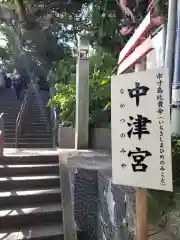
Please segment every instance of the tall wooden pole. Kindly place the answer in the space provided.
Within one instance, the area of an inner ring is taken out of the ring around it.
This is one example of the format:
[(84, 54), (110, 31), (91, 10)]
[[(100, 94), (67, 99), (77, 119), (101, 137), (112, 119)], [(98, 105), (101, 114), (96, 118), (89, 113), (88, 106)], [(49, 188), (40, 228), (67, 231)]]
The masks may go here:
[[(147, 193), (147, 189), (141, 188), (136, 188), (136, 240), (148, 240), (148, 202)], [(140, 62), (136, 64), (135, 69), (136, 72), (138, 72), (146, 70), (146, 57), (144, 57)]]

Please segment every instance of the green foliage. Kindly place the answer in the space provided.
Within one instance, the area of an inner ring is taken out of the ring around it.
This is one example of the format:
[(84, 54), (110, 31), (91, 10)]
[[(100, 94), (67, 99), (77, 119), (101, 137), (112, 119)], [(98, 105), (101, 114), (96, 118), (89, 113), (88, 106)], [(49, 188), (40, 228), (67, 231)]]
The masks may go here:
[(158, 8), (159, 13), (163, 15), (167, 21), (168, 13), (168, 0), (158, 0), (157, 8)]
[(110, 98), (111, 91), (110, 87), (111, 85), (110, 78), (112, 74), (114, 69), (116, 69), (117, 61), (115, 57), (108, 53), (103, 51), (103, 49), (99, 48), (95, 54), (95, 55), (91, 57), (90, 62), (90, 110), (89, 108), (90, 114), (90, 124), (97, 126), (102, 126), (106, 125), (106, 126), (110, 124)]
[[(40, 77), (46, 78), (49, 71), (58, 61), (66, 56), (68, 44), (75, 48), (77, 41), (77, 34), (84, 35), (88, 35), (91, 44), (97, 49), (100, 47), (105, 52), (113, 54), (113, 56), (117, 58), (120, 50), (131, 36), (125, 37), (119, 34), (120, 26), (126, 24), (126, 18), (117, 4), (115, 0), (96, 0), (92, 1), (87, 0), (75, 1), (60, 1), (56, 0), (48, 1), (44, 0), (22, 1), (25, 8), (25, 14), (27, 17), (28, 27), (18, 21), (18, 11), (13, 11), (16, 6), (16, 2), (12, 0), (5, 0), (0, 5), (0, 24), (6, 23), (18, 40), (17, 41), (21, 49), (26, 57), (26, 61), (29, 66), (29, 71)], [(3, 61), (7, 68), (21, 67), (22, 60), (19, 60), (18, 54), (15, 47), (8, 43), (7, 48), (7, 52), (9, 56), (9, 61)], [(147, 1), (135, 1), (128, 0), (128, 6), (134, 11), (137, 18), (141, 21), (146, 12)], [(167, 0), (159, 0), (158, 2), (160, 11), (165, 15), (167, 15)], [(58, 67), (58, 71), (64, 69), (64, 63)], [(10, 42), (12, 37), (8, 36), (7, 41)], [(59, 76), (59, 72), (55, 75)], [(56, 77), (56, 81), (60, 81)], [(2, 30), (0, 31), (4, 34)]]
[(60, 124), (63, 125), (68, 126), (74, 124), (75, 120), (75, 81), (71, 81), (73, 82), (67, 84), (61, 83), (59, 83), (55, 84), (55, 89), (56, 93), (49, 101), (48, 106), (51, 106), (60, 108), (61, 112), (60, 120)]
[[(161, 191), (149, 190), (149, 221), (152, 223), (162, 220), (161, 217), (161, 213), (164, 212), (168, 217), (169, 213), (171, 216), (173, 212), (180, 212), (179, 208), (180, 206), (180, 178), (179, 174), (180, 170), (180, 139), (177, 137), (172, 137), (172, 158), (173, 186), (173, 192), (165, 192)], [(177, 216), (176, 222), (180, 220)]]
[[(119, 25), (121, 20), (117, 17), (116, 13), (117, 5), (116, 1), (110, 3), (110, 2), (106, 0), (104, 1), (95, 1), (92, 8), (92, 27), (89, 34), (90, 40), (91, 42), (95, 44), (96, 47), (101, 46), (104, 50), (105, 51), (111, 52), (111, 54), (118, 54), (120, 49), (123, 44), (124, 46), (124, 40), (122, 36), (120, 35), (119, 30)], [(121, 11), (119, 8), (119, 12)]]
[(53, 70), (54, 74), (54, 80), (50, 82), (50, 85), (54, 85), (56, 83), (64, 83), (66, 84), (74, 80), (75, 79), (76, 69), (75, 65), (76, 61), (72, 56), (66, 56), (66, 57), (59, 61), (57, 63)]
[[(102, 49), (98, 49), (98, 50), (90, 59), (90, 102), (89, 109), (90, 113), (89, 124), (97, 126), (108, 126), (110, 122), (110, 77), (112, 73), (116, 68), (116, 59), (110, 54), (104, 53)], [(70, 59), (73, 61), (67, 61), (67, 62), (63, 60), (59, 62), (55, 68), (54, 78), (58, 79), (62, 82), (55, 84), (56, 93), (54, 97), (49, 101), (49, 106), (56, 106), (60, 107), (61, 114), (60, 119), (62, 125), (70, 125), (74, 126), (75, 114), (75, 77), (74, 73), (75, 67), (75, 63), (73, 59)], [(62, 69), (63, 63), (67, 68)], [(65, 73), (68, 72), (67, 76)], [(66, 70), (64, 74), (64, 69)], [(69, 79), (66, 77), (69, 76)]]

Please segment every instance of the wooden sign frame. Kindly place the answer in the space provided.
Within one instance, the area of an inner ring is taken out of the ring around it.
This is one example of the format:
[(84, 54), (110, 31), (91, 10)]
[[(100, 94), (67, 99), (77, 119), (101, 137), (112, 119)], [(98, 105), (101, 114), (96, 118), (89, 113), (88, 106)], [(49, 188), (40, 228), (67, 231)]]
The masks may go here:
[[(147, 35), (149, 31), (153, 26), (153, 21), (151, 12), (149, 12), (143, 21), (139, 26), (133, 35), (127, 43), (120, 53), (118, 63), (119, 64), (118, 75), (123, 73), (126, 70), (134, 65), (135, 65), (135, 71), (137, 72), (146, 70), (146, 55), (154, 49), (152, 42), (151, 36), (147, 37)], [(147, 218), (148, 210), (148, 206), (147, 189), (141, 188), (136, 188), (136, 239), (139, 240), (148, 240), (148, 216)]]

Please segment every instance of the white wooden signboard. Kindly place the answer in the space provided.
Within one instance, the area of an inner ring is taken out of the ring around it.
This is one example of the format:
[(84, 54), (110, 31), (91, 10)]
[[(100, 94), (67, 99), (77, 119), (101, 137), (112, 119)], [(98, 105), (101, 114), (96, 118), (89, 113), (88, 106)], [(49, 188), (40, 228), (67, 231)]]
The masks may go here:
[(161, 68), (142, 72), (112, 76), (111, 91), (111, 101), (112, 143), (112, 160), (113, 182), (119, 184), (130, 186), (169, 191), (172, 191), (172, 176), (171, 153), (170, 128), (169, 85), (169, 80), (167, 71)]

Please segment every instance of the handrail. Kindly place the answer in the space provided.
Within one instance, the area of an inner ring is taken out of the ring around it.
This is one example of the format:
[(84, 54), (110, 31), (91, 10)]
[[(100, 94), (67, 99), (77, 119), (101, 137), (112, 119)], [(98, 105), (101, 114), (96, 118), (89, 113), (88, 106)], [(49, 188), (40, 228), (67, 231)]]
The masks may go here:
[(4, 114), (5, 113), (1, 113), (0, 116), (0, 156), (3, 156), (4, 142), (4, 116), (3, 118)]
[[(54, 148), (57, 147), (58, 144), (57, 143), (58, 135), (57, 137), (58, 133), (59, 117), (57, 113), (57, 108), (55, 107), (50, 107), (51, 122), (52, 126), (52, 132), (53, 146)], [(50, 92), (50, 96), (51, 98), (54, 94), (54, 92), (52, 88), (50, 88), (49, 94)]]
[(25, 97), (24, 98), (20, 109), (16, 120), (16, 132), (15, 145), (16, 149), (18, 147), (18, 143), (19, 133), (21, 132), (22, 128), (22, 119), (25, 112), (25, 111), (27, 104), (28, 97), (29, 93), (29, 88), (28, 88), (25, 94)]
[(57, 115), (56, 108), (51, 108), (51, 116), (52, 130), (53, 145), (54, 149), (57, 145), (57, 137), (58, 123), (58, 119)]

